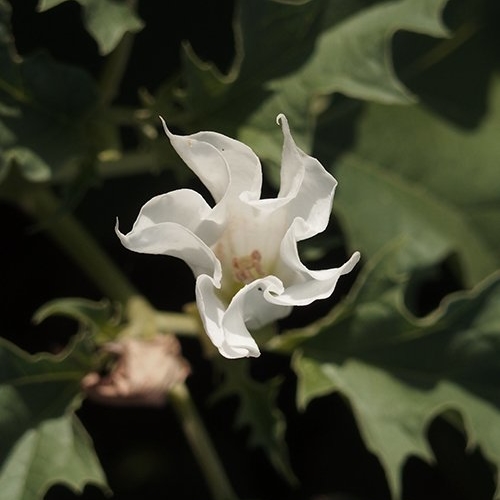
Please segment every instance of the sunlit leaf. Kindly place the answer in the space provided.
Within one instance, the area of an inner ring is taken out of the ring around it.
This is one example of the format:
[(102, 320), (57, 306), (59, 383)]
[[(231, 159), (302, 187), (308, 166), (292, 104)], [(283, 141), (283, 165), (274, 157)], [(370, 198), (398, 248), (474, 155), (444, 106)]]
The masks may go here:
[(433, 456), (426, 438), (426, 429), (432, 418), (448, 409), (457, 410), (463, 417), (470, 447), (479, 445), (489, 460), (500, 467), (500, 394), (497, 383), (500, 373), (500, 275), (496, 274), (473, 289), (448, 296), (437, 310), (425, 318), (414, 318), (405, 307), (405, 295), (410, 277), (411, 259), (405, 258), (404, 245), (393, 248), (365, 269), (363, 277), (345, 302), (325, 318), (303, 330), (282, 335), (274, 342), (284, 351), (294, 350), (293, 365), (298, 377), (297, 401), (300, 407), (305, 407), (311, 399), (339, 391), (348, 399), (366, 444), (379, 458), (386, 471), (391, 489), (398, 499), (400, 490), (400, 475), (405, 462), (412, 454), (431, 460)]
[(389, 241), (403, 235), (412, 238), (415, 259), (429, 262), (445, 254), (454, 252), (458, 254), (465, 283), (472, 285), (500, 267), (500, 194), (498, 179), (498, 159), (500, 155), (498, 132), (500, 125), (500, 84), (497, 78), (491, 88), (489, 112), (481, 124), (473, 130), (460, 129), (422, 106), (406, 107), (371, 105), (360, 122), (354, 153), (348, 155), (336, 164), (335, 172), (341, 187), (336, 198), (335, 211), (340, 217), (350, 244), (361, 251), (367, 258), (373, 255)]
[(442, 37), (448, 34), (441, 20), (442, 11), (448, 0), (402, 0), (394, 2), (382, 2), (363, 9), (344, 18), (345, 6), (330, 4), (323, 14), (324, 24), (311, 54), (299, 70), (271, 81), (265, 86), (272, 95), (255, 112), (245, 124), (240, 133), (243, 140), (262, 148), (261, 155), (275, 162), (280, 160), (279, 131), (271, 128), (272, 119), (283, 111), (297, 130), (298, 144), (310, 151), (317, 115), (323, 111), (329, 103), (325, 97), (337, 92), (364, 100), (389, 103), (411, 103), (415, 98), (396, 76), (393, 68), (390, 43), (397, 30), (404, 30)]
[(106, 481), (93, 448), (92, 442), (73, 412), (78, 407), (80, 399), (80, 380), (92, 367), (85, 339), (77, 341), (63, 353), (57, 356), (42, 353), (31, 356), (20, 350), (5, 340), (0, 338), (0, 443), (0, 490), (4, 500), (39, 500), (52, 484), (63, 483), (80, 492), (87, 483), (94, 483), (107, 491)]
[(278, 163), (281, 153), (280, 129), (273, 122), (281, 111), (287, 115), (294, 130), (294, 137), (303, 149), (310, 150), (317, 116), (328, 104), (330, 95), (339, 92), (362, 99), (390, 103), (407, 103), (415, 99), (395, 75), (391, 55), (391, 40), (397, 30), (407, 30), (439, 37), (446, 36), (448, 32), (441, 21), (442, 11), (448, 0), (403, 0), (378, 3), (367, 7), (364, 2), (325, 1), (319, 0), (297, 5), (287, 5), (267, 0), (240, 0), (237, 12), (238, 27), (235, 34), (237, 54), (233, 68), (227, 76), (221, 76), (213, 65), (198, 60), (191, 50), (186, 51), (185, 63), (186, 86), (178, 100), (187, 111), (187, 115), (179, 118), (179, 125), (190, 131), (201, 128), (217, 130), (235, 135), (250, 145), (265, 159)]

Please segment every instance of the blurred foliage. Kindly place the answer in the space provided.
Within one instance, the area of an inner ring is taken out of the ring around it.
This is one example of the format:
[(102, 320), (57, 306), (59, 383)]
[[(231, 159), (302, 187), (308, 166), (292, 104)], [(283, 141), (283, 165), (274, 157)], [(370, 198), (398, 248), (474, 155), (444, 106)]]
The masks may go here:
[[(133, 8), (133, 2), (120, 2), (113, 0), (77, 0), (83, 10), (83, 17), (85, 25), (88, 31), (98, 44), (100, 54), (105, 55), (110, 53), (118, 45), (125, 34), (137, 32), (143, 28), (143, 23), (136, 15)], [(69, 0), (40, 0), (38, 7), (39, 12), (43, 12)]]

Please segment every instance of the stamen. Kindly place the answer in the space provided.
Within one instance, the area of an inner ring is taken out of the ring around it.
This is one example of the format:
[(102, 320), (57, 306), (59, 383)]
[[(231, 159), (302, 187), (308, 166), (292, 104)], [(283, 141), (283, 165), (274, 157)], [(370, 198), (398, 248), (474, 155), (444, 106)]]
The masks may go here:
[(232, 260), (233, 276), (235, 280), (245, 284), (247, 284), (261, 277), (265, 276), (261, 263), (262, 257), (261, 253), (257, 250), (253, 250), (250, 255), (239, 257), (234, 257)]

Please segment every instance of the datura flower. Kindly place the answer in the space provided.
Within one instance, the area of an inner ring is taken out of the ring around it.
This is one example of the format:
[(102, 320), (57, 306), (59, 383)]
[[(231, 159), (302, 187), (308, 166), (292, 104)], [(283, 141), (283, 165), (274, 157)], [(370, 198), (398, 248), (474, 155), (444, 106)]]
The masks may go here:
[(177, 153), (206, 186), (216, 202), (211, 207), (198, 192), (188, 189), (180, 189), (154, 197), (143, 206), (130, 232), (123, 235), (116, 227), (116, 232), (124, 246), (136, 252), (174, 256), (183, 259), (196, 276), (196, 302), (206, 333), (222, 355), (227, 358), (256, 357), (260, 355), (259, 348), (250, 331), (287, 316), (294, 306), (303, 306), (331, 295), (339, 278), (353, 269), (361, 256), (356, 251), (342, 267), (322, 270), (309, 270), (300, 260), (297, 243), (324, 231), (328, 223), (337, 182), (316, 159), (306, 154), (295, 145), (285, 115), (281, 114), (276, 118), (284, 134), (280, 190), (276, 198), (261, 199), (262, 171), (260, 161), (253, 151), (243, 143), (215, 132), (201, 132), (186, 136), (173, 135), (162, 120), (165, 131)]

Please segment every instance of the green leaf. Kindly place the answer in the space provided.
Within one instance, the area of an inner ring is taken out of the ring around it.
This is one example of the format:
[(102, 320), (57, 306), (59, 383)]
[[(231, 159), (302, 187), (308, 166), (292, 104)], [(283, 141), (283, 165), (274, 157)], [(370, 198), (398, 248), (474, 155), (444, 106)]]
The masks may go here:
[(97, 91), (93, 81), (83, 70), (57, 63), (45, 54), (38, 54), (23, 60), (15, 53), (9, 27), (10, 9), (6, 3), (0, 1), (0, 95), (0, 180), (5, 178), (12, 163), (16, 163), (20, 168), (23, 175), (30, 181), (39, 182), (55, 179), (64, 179), (74, 177), (80, 166), (90, 153), (85, 142), (86, 117), (96, 101)]
[[(314, 1), (306, 5), (294, 6), (276, 4), (267, 0), (242, 0), (237, 4), (235, 26), (236, 56), (232, 67), (227, 75), (222, 75), (212, 63), (200, 60), (188, 44), (184, 44), (183, 59), (185, 84), (181, 92), (173, 93), (168, 82), (165, 89), (159, 91), (156, 113), (164, 114), (162, 109), (172, 110), (175, 118), (175, 105), (168, 101), (174, 97), (183, 108), (186, 115), (176, 118), (185, 130), (196, 130), (201, 127), (226, 133), (234, 136), (237, 126), (269, 97), (270, 93), (265, 87), (267, 81), (294, 70), (307, 58), (311, 51), (322, 24), (322, 16), (327, 4), (324, 0)], [(266, 126), (272, 126), (276, 117), (274, 116)]]
[(341, 218), (343, 227), (350, 246), (359, 250), (366, 259), (374, 255), (389, 241), (399, 236), (410, 238), (413, 252), (412, 257), (416, 263), (424, 265), (456, 252), (460, 258), (461, 269), (464, 282), (469, 285), (474, 284), (498, 268), (499, 256), (488, 244), (464, 211), (452, 203), (422, 186), (388, 172), (382, 167), (374, 163), (364, 162), (356, 157), (346, 157), (337, 165), (336, 172), (339, 183), (342, 187), (336, 200), (336, 215)]
[(78, 493), (82, 492), (85, 485), (91, 483), (99, 486), (109, 494), (105, 478), (95, 454), (91, 440), (77, 417), (71, 413), (57, 418), (46, 420), (33, 429), (28, 429), (14, 447), (1, 470), (0, 475), (0, 486), (2, 490), (2, 499), (7, 500), (38, 500), (42, 498), (44, 493), (55, 483), (64, 484)]
[[(442, 37), (448, 34), (440, 18), (447, 0), (402, 0), (375, 4), (341, 20), (336, 17), (339, 10), (335, 5), (325, 12), (326, 19), (330, 21), (318, 37), (314, 50), (301, 68), (287, 76), (270, 81), (267, 88), (272, 90), (272, 95), (254, 112), (239, 133), (243, 142), (254, 145), (263, 157), (279, 165), (281, 154), (280, 130), (270, 128), (274, 118), (282, 111), (286, 114), (294, 129), (294, 137), (303, 150), (310, 151), (317, 116), (328, 106), (328, 99), (324, 98), (336, 92), (360, 99), (394, 104), (414, 102), (415, 98), (397, 78), (393, 69), (390, 44), (394, 34), (400, 29)], [(262, 150), (261, 144), (267, 145)]]
[[(84, 10), (83, 15), (85, 25), (88, 31), (98, 44), (100, 54), (105, 55), (109, 53), (116, 47), (127, 32), (134, 33), (141, 30), (145, 24), (142, 21), (136, 14), (128, 2), (120, 2), (113, 0), (77, 0), (81, 5)], [(38, 10), (43, 12), (68, 0), (40, 0), (38, 6)]]
[(464, 281), (469, 287), (500, 267), (500, 191), (498, 187), (498, 159), (500, 155), (498, 132), (500, 125), (500, 81), (497, 77), (491, 87), (489, 113), (478, 128), (471, 130), (460, 129), (422, 106), (407, 107), (370, 105), (359, 124), (357, 140), (353, 153), (346, 156), (335, 165), (335, 172), (340, 187), (335, 202), (335, 212), (342, 218), (342, 225), (351, 246), (360, 250), (367, 260), (389, 241), (403, 235), (411, 239), (414, 247), (414, 259), (424, 264), (454, 252), (459, 256)]
[(293, 128), (296, 141), (305, 151), (310, 151), (317, 116), (328, 104), (330, 95), (337, 92), (363, 99), (394, 103), (411, 102), (414, 98), (395, 76), (391, 56), (391, 41), (395, 32), (402, 29), (440, 37), (448, 35), (440, 17), (447, 0), (403, 0), (378, 3), (367, 7), (364, 2), (326, 1), (319, 0), (299, 5), (286, 5), (266, 0), (240, 0), (238, 12), (238, 27), (236, 31), (237, 55), (234, 66), (227, 77), (223, 77), (210, 65), (197, 60), (189, 50), (186, 55), (186, 89), (178, 101), (190, 112), (178, 123), (189, 131), (200, 128), (217, 130), (233, 135), (236, 128), (238, 138), (255, 149), (261, 158), (278, 163), (281, 156), (281, 131), (275, 124), (275, 117), (282, 112), (287, 115)]
[(91, 482), (108, 491), (105, 478), (97, 459), (90, 439), (73, 412), (80, 403), (80, 380), (90, 370), (91, 364), (86, 339), (80, 338), (64, 352), (57, 356), (42, 353), (32, 356), (22, 351), (4, 339), (0, 339), (0, 443), (0, 488), (3, 500), (38, 500), (55, 483), (65, 483), (76, 491), (81, 491), (85, 484)]
[(262, 448), (275, 468), (292, 484), (296, 484), (297, 480), (291, 468), (285, 438), (286, 423), (283, 415), (275, 403), (281, 379), (275, 378), (266, 382), (258, 382), (252, 379), (249, 372), (250, 366), (248, 360), (228, 361), (221, 359), (216, 362), (224, 375), (222, 383), (213, 396), (217, 399), (234, 395), (240, 397), (240, 406), (238, 410), (236, 422), (239, 427), (249, 426), (250, 432), (250, 446)]
[(411, 274), (411, 260), (405, 256), (405, 248), (411, 252), (411, 248), (401, 244), (366, 265), (359, 281), (345, 302), (326, 317), (303, 331), (284, 333), (275, 344), (282, 350), (294, 351), (293, 366), (298, 378), (297, 400), (300, 407), (305, 407), (311, 399), (338, 391), (348, 399), (366, 444), (379, 458), (386, 471), (390, 487), (397, 499), (400, 492), (399, 477), (405, 461), (411, 454), (432, 460), (432, 454), (426, 438), (426, 429), (431, 419), (447, 410), (455, 410), (462, 415), (470, 447), (480, 446), (489, 460), (500, 467), (500, 395), (497, 382), (500, 375), (500, 274), (497, 273), (471, 291), (456, 293), (447, 297), (436, 311), (424, 318), (414, 318), (405, 307), (405, 296)]
[(116, 338), (120, 330), (120, 325), (121, 313), (107, 300), (93, 301), (83, 298), (76, 298), (65, 298), (53, 300), (45, 304), (36, 311), (33, 317), (34, 323), (40, 323), (50, 316), (55, 315), (65, 316), (78, 321), (80, 325), (83, 329), (91, 332), (93, 340), (99, 344)]

